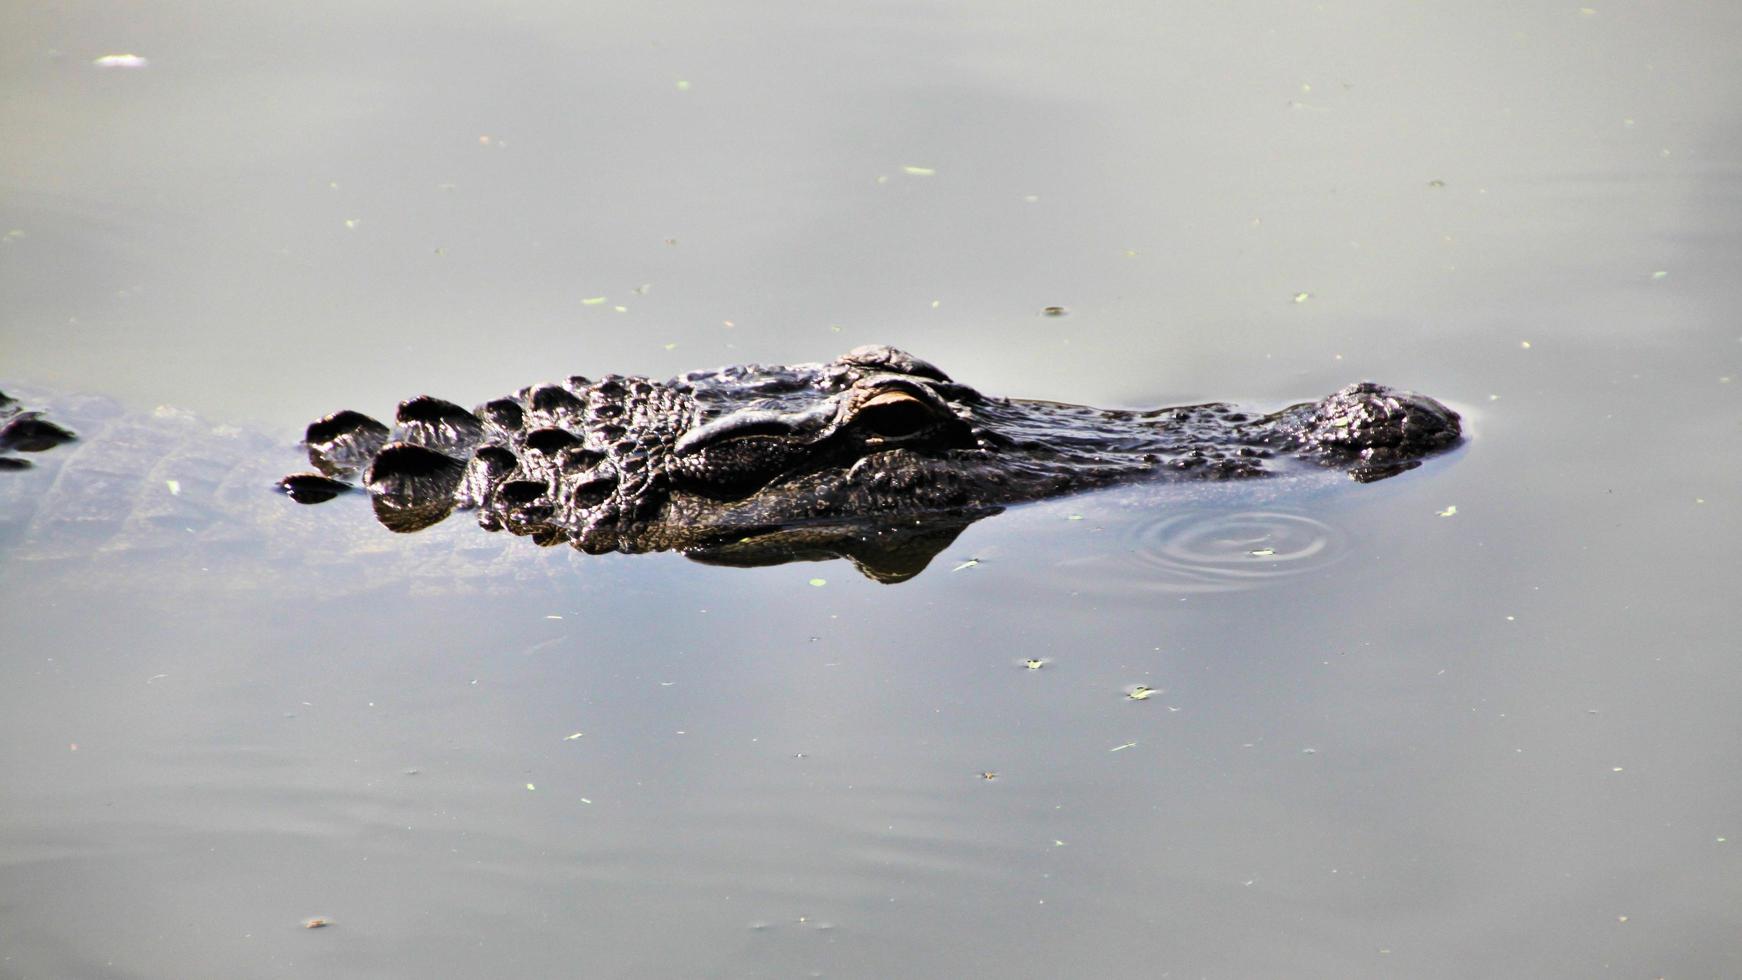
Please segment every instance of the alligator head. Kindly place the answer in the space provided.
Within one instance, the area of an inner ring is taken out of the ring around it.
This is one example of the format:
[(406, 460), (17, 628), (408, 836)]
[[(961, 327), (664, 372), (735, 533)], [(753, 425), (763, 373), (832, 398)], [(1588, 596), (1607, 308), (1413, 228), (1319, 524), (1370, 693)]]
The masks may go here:
[(419, 531), (459, 509), (477, 510), (480, 525), (590, 552), (681, 550), (700, 560), (740, 564), (846, 555), (873, 577), (895, 581), (915, 574), (967, 524), (1006, 505), (1146, 478), (1223, 479), (1262, 477), (1292, 465), (1337, 466), (1364, 482), (1400, 473), (1459, 440), (1459, 416), (1433, 399), (1368, 383), (1352, 385), (1322, 400), (1259, 416), (1214, 403), (1136, 412), (984, 396), (924, 361), (891, 347), (869, 346), (824, 364), (728, 367), (664, 381), (616, 376), (537, 385), (470, 410), (426, 395), (401, 403), (393, 428), (351, 410), (325, 417), (307, 428), (308, 456), (318, 472), (286, 476), (280, 486), (299, 502), (328, 500), (360, 477), (381, 523), (396, 531)]

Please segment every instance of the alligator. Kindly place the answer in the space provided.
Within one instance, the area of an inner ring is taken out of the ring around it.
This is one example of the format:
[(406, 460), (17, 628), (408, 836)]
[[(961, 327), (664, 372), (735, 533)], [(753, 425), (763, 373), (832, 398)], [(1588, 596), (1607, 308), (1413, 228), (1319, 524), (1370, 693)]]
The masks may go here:
[[(41, 411), (26, 410), (15, 400), (0, 391), (0, 454), (14, 451), (33, 453), (42, 452), (73, 440), (75, 436), (71, 431), (45, 418)], [(0, 471), (26, 469), (31, 466), (30, 460), (21, 456), (0, 455)]]
[(536, 385), (470, 410), (424, 395), (401, 403), (393, 428), (353, 410), (341, 411), (311, 423), (305, 436), (314, 472), (288, 475), (280, 486), (296, 500), (320, 503), (362, 481), (381, 523), (396, 531), (418, 531), (459, 510), (476, 510), (480, 525), (591, 553), (675, 550), (728, 561), (737, 543), (740, 556), (798, 548), (839, 550), (844, 544), (955, 526), (1013, 504), (1144, 479), (1226, 480), (1265, 477), (1297, 465), (1340, 468), (1362, 483), (1397, 475), (1460, 440), (1459, 415), (1433, 399), (1367, 382), (1350, 385), (1321, 400), (1256, 415), (1219, 402), (1142, 411), (1106, 410), (1054, 402), (987, 397), (924, 360), (890, 346), (865, 346), (826, 363), (785, 366), (739, 365), (662, 381), (612, 375)]
[[(459, 511), (474, 511), (481, 526), (589, 553), (678, 551), (701, 561), (742, 566), (848, 556), (866, 575), (887, 582), (910, 578), (969, 524), (1010, 505), (1142, 480), (1246, 480), (1305, 470), (1341, 471), (1360, 483), (1396, 476), (1460, 442), (1460, 416), (1432, 398), (1367, 382), (1352, 384), (1320, 400), (1259, 414), (1215, 402), (1132, 412), (984, 395), (924, 360), (890, 346), (866, 346), (827, 362), (784, 366), (738, 365), (660, 381), (632, 376), (580, 377), (532, 386), (469, 410), (426, 394), (400, 403), (392, 427), (353, 409), (333, 413), (308, 425), (304, 439), (312, 470), (284, 476), (276, 486), (298, 503), (314, 504), (362, 490), (380, 523), (396, 533), (422, 530)], [(22, 450), (48, 449), (72, 434), (35, 415), (13, 411)]]

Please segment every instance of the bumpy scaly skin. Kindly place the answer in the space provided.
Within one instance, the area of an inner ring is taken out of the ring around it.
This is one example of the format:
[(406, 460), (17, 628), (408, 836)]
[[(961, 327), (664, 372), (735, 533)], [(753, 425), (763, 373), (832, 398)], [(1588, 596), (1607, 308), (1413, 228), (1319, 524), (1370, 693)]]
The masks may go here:
[(28, 459), (4, 454), (14, 451), (25, 452), (40, 452), (73, 440), (75, 436), (72, 432), (42, 417), (42, 412), (24, 410), (10, 397), (0, 391), (0, 471), (26, 469), (31, 465)]
[(354, 412), (336, 413), (309, 426), (309, 457), (321, 473), (286, 477), (284, 487), (308, 503), (331, 497), (360, 473), (384, 525), (409, 532), (439, 521), (457, 508), (478, 510), (480, 524), (551, 544), (566, 541), (588, 552), (709, 549), (761, 535), (802, 533), (814, 541), (818, 529), (924, 515), (941, 524), (982, 516), (1009, 504), (1146, 478), (1233, 479), (1266, 476), (1296, 460), (1343, 468), (1363, 482), (1396, 474), (1459, 441), (1459, 416), (1433, 399), (1365, 382), (1347, 387), (1323, 400), (1256, 417), (1220, 403), (1135, 412), (984, 396), (907, 353), (887, 347), (864, 347), (826, 364), (730, 367), (659, 382), (637, 377), (579, 378), (530, 388), (470, 411), (426, 396), (401, 404), (394, 430)]

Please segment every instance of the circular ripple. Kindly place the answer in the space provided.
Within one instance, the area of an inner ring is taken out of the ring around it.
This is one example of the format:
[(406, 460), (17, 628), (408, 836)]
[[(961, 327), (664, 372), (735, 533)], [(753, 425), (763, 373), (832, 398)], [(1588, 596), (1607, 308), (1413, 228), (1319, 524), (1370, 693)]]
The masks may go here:
[(1343, 534), (1331, 525), (1302, 515), (1275, 511), (1213, 512), (1175, 512), (1136, 527), (1131, 558), (1141, 567), (1133, 571), (1132, 584), (1151, 590), (1178, 593), (1204, 593), (1249, 589), (1326, 568), (1340, 559), (1346, 551)]

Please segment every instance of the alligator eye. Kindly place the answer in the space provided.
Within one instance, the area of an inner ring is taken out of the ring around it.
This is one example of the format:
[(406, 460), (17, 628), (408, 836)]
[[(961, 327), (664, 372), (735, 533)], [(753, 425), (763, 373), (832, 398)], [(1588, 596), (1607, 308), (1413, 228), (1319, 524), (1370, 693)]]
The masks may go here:
[(861, 404), (854, 416), (855, 424), (876, 435), (888, 438), (899, 438), (916, 434), (933, 426), (937, 421), (933, 408), (911, 393), (898, 389), (890, 389), (878, 393)]

